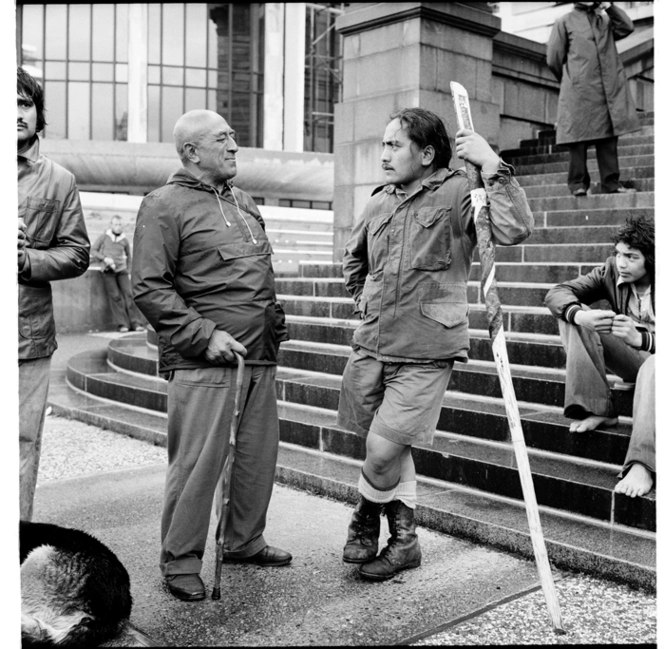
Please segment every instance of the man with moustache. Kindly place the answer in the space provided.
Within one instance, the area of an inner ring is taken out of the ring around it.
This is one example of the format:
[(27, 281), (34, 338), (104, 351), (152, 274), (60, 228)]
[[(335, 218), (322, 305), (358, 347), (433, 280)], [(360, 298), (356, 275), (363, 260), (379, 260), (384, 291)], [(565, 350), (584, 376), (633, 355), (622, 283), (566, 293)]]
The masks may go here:
[[(366, 439), (366, 457), (359, 475), (360, 500), (351, 518), (342, 560), (360, 565), (359, 576), (370, 581), (385, 581), (400, 571), (420, 566), (421, 552), (415, 526), (416, 472), (412, 454), (412, 445), (431, 445), (445, 393), (455, 361), (467, 362), (469, 346), (467, 284), (477, 238), (466, 172), (449, 168), (453, 148), (442, 120), (431, 111), (416, 107), (403, 109), (391, 115), (383, 136), (381, 160), (386, 183), (375, 189), (352, 232), (344, 253), (343, 269), (346, 286), (355, 301), (361, 320), (353, 336), (351, 354), (343, 374), (337, 423)], [(499, 245), (514, 245), (529, 237), (533, 227), (533, 216), (511, 166), (506, 165), (479, 134), (469, 130), (459, 130), (455, 142), (457, 156), (480, 167), (490, 205), (491, 236)], [(390, 533), (387, 545), (378, 553), (381, 512), (385, 511)]]
[(17, 71), (17, 156), (18, 178), (18, 350), (19, 374), (20, 516), (21, 520), (31, 521), (40, 456), (41, 443), (48, 393), (51, 358), (57, 344), (50, 282), (82, 275), (88, 267), (90, 246), (75, 180), (72, 174), (40, 153), (40, 139), (38, 135), (46, 125), (43, 90), (36, 80), (20, 67)]
[(228, 448), (238, 370), (234, 353), (242, 354), (246, 364), (240, 398), (235, 460), (232, 475), (229, 516), (224, 545), (224, 561), (249, 562), (264, 566), (285, 566), (293, 559), (288, 552), (267, 545), (263, 536), (275, 473), (279, 434), (276, 393), (276, 361), (279, 343), (288, 339), (283, 310), (276, 300), (270, 245), (259, 210), (250, 196), (233, 186), (231, 179), (237, 174), (235, 133), (223, 117), (209, 110), (191, 110), (174, 124), (174, 141), (182, 166), (163, 186), (143, 198), (135, 226), (132, 288), (135, 302), (159, 336), (159, 371), (168, 381), (168, 466), (163, 510), (160, 567), (170, 593), (181, 600), (192, 601), (205, 598), (205, 587), (200, 575), (213, 501)]

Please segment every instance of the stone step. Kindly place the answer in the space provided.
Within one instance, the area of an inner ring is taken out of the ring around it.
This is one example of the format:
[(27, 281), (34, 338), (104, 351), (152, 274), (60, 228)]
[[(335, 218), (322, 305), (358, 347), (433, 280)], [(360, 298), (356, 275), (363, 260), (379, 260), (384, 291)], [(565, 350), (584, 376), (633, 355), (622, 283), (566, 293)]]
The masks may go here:
[(572, 244), (589, 244), (594, 243), (605, 244), (610, 243), (612, 237), (616, 231), (616, 227), (612, 225), (586, 225), (581, 222), (577, 225), (569, 226), (547, 227), (536, 227), (527, 241), (527, 245), (538, 245), (545, 244), (566, 246)]
[[(561, 408), (519, 401), (520, 420), (527, 446), (532, 451), (539, 450), (547, 456), (556, 455), (558, 460), (573, 463), (595, 463), (612, 465), (609, 473), (615, 477), (624, 458), (629, 441), (631, 418), (621, 417), (617, 426), (609, 428), (603, 428), (581, 435), (570, 432), (568, 419), (563, 416)], [(509, 443), (511, 436), (502, 398), (470, 395), (447, 390), (436, 428), (442, 433), (453, 434), (460, 439), (484, 442)], [(280, 367), (278, 379), (279, 398), (286, 403), (306, 407), (313, 407), (337, 413), (341, 376)], [(343, 447), (344, 439), (350, 445), (358, 443), (355, 434), (335, 439), (336, 453), (352, 455), (353, 449)]]
[[(522, 187), (545, 186), (553, 186), (562, 185), (566, 186), (567, 180), (567, 167), (563, 170), (546, 173), (529, 173), (526, 167), (517, 174), (517, 180)], [(655, 173), (654, 164), (649, 165), (621, 166), (621, 178), (637, 181), (648, 180), (655, 177)]]
[(300, 245), (323, 244), (327, 246), (331, 246), (333, 242), (333, 235), (332, 231), (309, 231), (285, 229), (276, 229), (267, 228), (266, 233), (273, 247), (286, 244), (295, 245)]
[[(545, 174), (563, 172), (567, 173), (568, 169), (568, 160), (561, 161), (543, 162), (536, 164), (528, 164), (521, 161), (515, 161), (514, 165), (518, 179), (523, 174), (531, 175), (538, 174)], [(654, 155), (649, 154), (645, 155), (627, 156), (619, 159), (620, 170), (632, 167), (654, 166)], [(597, 172), (597, 163), (596, 159), (589, 159), (587, 165), (589, 172)], [(621, 170), (621, 176), (626, 177)]]
[(564, 246), (532, 245), (525, 243), (509, 247), (497, 246), (495, 250), (495, 258), (497, 262), (552, 263), (574, 263), (597, 264), (613, 254), (614, 245), (610, 243), (602, 244), (598, 243), (590, 244), (578, 243)]
[[(512, 158), (517, 158), (522, 156), (543, 155), (558, 153), (568, 152), (567, 145), (559, 145), (554, 142), (544, 142), (541, 140), (529, 140), (527, 141), (521, 141), (519, 148), (502, 150), (500, 154), (503, 159)], [(654, 139), (654, 129), (651, 127), (645, 127), (649, 130), (644, 129), (632, 135), (621, 136), (618, 141), (618, 150), (620, 155), (624, 151), (625, 147), (643, 145), (653, 145)], [(590, 146), (588, 155), (589, 159), (595, 152), (595, 146)]]
[[(519, 348), (519, 344), (508, 345), (508, 354), (515, 393), (518, 400), (550, 406), (560, 406), (564, 401), (565, 373), (564, 367), (554, 368), (539, 366), (533, 361), (537, 354), (528, 352), (528, 344), (523, 345), (527, 349), (519, 354), (509, 352)], [(339, 376), (343, 373), (350, 351), (350, 346), (299, 340), (292, 340), (281, 344), (278, 360), (280, 367)], [(502, 398), (502, 392), (491, 348), (486, 340), (473, 346), (470, 352), (475, 352), (468, 363), (456, 363), (449, 386), (450, 390), (480, 397)], [(633, 391), (614, 390), (613, 395), (618, 415), (630, 417), (632, 412)], [(618, 378), (610, 375), (609, 380), (612, 385)]]
[[(527, 199), (542, 198), (550, 198), (570, 195), (570, 191), (566, 183), (543, 185), (533, 185), (523, 186)], [(626, 187), (635, 189), (640, 192), (653, 192), (655, 188), (655, 177), (624, 180), (623, 176), (622, 184)], [(588, 193), (591, 195), (602, 193), (598, 183), (594, 183), (589, 189)]]
[(528, 203), (532, 211), (546, 211), (575, 209), (624, 208), (654, 207), (654, 192), (636, 192), (623, 194), (592, 194), (581, 197), (577, 197), (570, 195), (550, 198), (546, 197), (528, 199)]
[[(443, 406), (437, 427), (439, 431), (431, 448), (415, 448), (414, 454), (419, 473), (423, 476), (455, 482), (463, 486), (487, 490), (498, 495), (519, 499), (521, 493), (501, 400), (484, 397), (480, 402), (449, 391)], [(531, 468), (539, 502), (544, 505), (582, 515), (626, 525), (634, 524), (632, 518), (624, 520), (621, 511), (611, 511), (617, 464), (578, 457), (573, 461), (531, 442), (542, 438), (543, 429), (549, 429), (544, 442), (551, 446), (551, 429), (556, 423), (556, 410), (522, 404), (521, 419), (531, 458)], [(166, 382), (115, 372), (100, 373), (102, 356), (83, 354), (73, 358), (67, 371), (68, 379), (73, 386), (92, 395), (164, 413)], [(289, 404), (298, 404), (336, 411), (340, 377), (280, 368), (277, 381), (279, 399)], [(335, 426), (322, 431), (322, 436), (327, 439), (327, 451), (360, 460), (364, 453), (360, 438)], [(644, 528), (654, 532), (654, 499), (644, 498), (633, 504), (628, 517), (634, 517), (633, 508), (638, 505), (640, 511), (635, 521)], [(306, 431), (307, 421), (297, 421), (294, 431), (282, 417), (283, 440), (307, 446), (312, 433)], [(625, 436), (615, 432), (615, 438), (623, 437), (618, 457), (623, 458)], [(588, 435), (574, 436), (567, 432), (567, 437), (581, 437), (586, 442)], [(604, 444), (602, 449), (605, 453), (608, 446), (615, 448), (615, 444)]]
[(567, 227), (579, 225), (585, 226), (612, 225), (614, 230), (623, 225), (628, 217), (635, 217), (645, 215), (654, 218), (655, 212), (654, 207), (625, 208), (611, 209), (588, 209), (580, 206), (575, 209), (566, 210), (534, 211), (533, 214), (536, 227)]
[[(510, 164), (521, 167), (546, 163), (548, 164), (561, 162), (568, 163), (569, 157), (569, 150), (561, 150), (557, 152), (537, 154), (528, 154), (524, 152), (517, 154), (508, 154), (501, 151), (501, 157)], [(619, 161), (623, 158), (642, 156), (650, 156), (654, 155), (654, 144), (651, 137), (647, 143), (626, 145), (619, 145), (618, 150)], [(587, 154), (587, 160), (597, 160), (595, 147), (589, 147)]]
[[(655, 589), (655, 534), (632, 527), (562, 512), (539, 505), (540, 517), (550, 562), (558, 568), (584, 571), (599, 577), (617, 580), (639, 587)], [(418, 525), (532, 558), (532, 546), (524, 506), (521, 500), (495, 496), (455, 484), (418, 476), (418, 506), (416, 512)], [(326, 422), (333, 423), (333, 413), (326, 413), (321, 423), (314, 423), (311, 408), (279, 403), (282, 436), (275, 479), (283, 484), (349, 503), (357, 501), (357, 479), (360, 461), (317, 450), (322, 447)], [(166, 417), (137, 409), (131, 409), (79, 393), (58, 382), (53, 382), (49, 395), (49, 402), (55, 414), (82, 421), (166, 447)], [(309, 447), (284, 441), (298, 430), (301, 438), (309, 432)], [(613, 510), (627, 509), (635, 504), (614, 493)]]
[[(107, 365), (103, 356), (72, 359), (68, 372), (69, 381), (76, 387), (94, 395), (128, 403), (131, 394), (126, 391), (128, 381), (136, 391), (136, 405), (161, 411), (164, 406), (159, 395), (165, 392), (165, 381), (157, 376), (157, 356), (155, 351), (139, 341), (119, 341), (109, 343)], [(279, 355), (280, 380), (287, 380), (288, 376), (300, 373), (315, 384), (336, 391), (350, 352), (350, 346), (313, 341), (293, 340), (282, 343)], [(528, 363), (520, 363), (514, 347), (508, 343), (508, 354), (515, 393), (518, 400), (527, 403), (556, 407), (564, 402), (564, 370), (547, 369)], [(485, 358), (475, 358), (467, 363), (457, 363), (449, 385), (449, 394), (462, 393), (466, 398), (501, 399), (502, 393), (490, 347), (486, 339), (483, 343), (484, 350), (476, 349), (478, 356), (481, 352)], [(614, 401), (619, 416), (630, 417), (633, 392), (613, 389)], [(331, 399), (335, 409), (338, 395), (325, 392), (326, 403)], [(596, 451), (595, 459), (604, 458), (599, 449), (610, 448), (605, 444), (600, 444)], [(531, 361), (536, 354), (526, 354), (526, 360)], [(148, 403), (159, 404), (152, 408)], [(108, 370), (113, 368), (119, 375)], [(610, 377), (611, 382), (617, 377)]]

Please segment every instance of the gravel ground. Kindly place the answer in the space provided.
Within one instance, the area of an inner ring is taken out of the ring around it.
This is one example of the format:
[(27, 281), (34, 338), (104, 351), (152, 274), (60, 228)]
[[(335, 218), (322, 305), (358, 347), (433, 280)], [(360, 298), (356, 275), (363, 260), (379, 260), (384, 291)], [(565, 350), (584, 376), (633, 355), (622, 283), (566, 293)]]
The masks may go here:
[[(657, 640), (657, 608), (655, 596), (621, 585), (583, 575), (564, 573), (556, 585), (566, 635), (558, 635), (553, 632), (542, 592), (536, 591), (445, 628), (415, 643), (420, 646), (461, 645), (574, 644), (655, 644)], [(79, 422), (49, 415), (45, 423), (39, 477), (39, 483), (158, 463), (166, 461), (166, 449)]]

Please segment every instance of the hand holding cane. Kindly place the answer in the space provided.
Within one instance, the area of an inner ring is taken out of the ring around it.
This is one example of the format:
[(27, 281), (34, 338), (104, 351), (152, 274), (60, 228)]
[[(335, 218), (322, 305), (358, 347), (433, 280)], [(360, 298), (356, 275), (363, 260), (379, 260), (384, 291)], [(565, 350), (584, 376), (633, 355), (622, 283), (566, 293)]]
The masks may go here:
[[(465, 164), (471, 194), (481, 265), (481, 288), (487, 311), (489, 331), (503, 396), (521, 484), (535, 558), (544, 596), (555, 632), (559, 634), (565, 633), (562, 623), (559, 605), (541, 527), (535, 492), (516, 398), (512, 381), (503, 326), (502, 308), (498, 297), (495, 276), (495, 251), (491, 233), (487, 199), (480, 171), (477, 166), (466, 160)], [(459, 129), (473, 129), (468, 96), (464, 86), (455, 82), (450, 82)]]
[(230, 489), (233, 464), (235, 455), (236, 437), (240, 408), (240, 401), (244, 372), (244, 358), (234, 351), (238, 365), (238, 369), (229, 440), (229, 447), (220, 478), (222, 504), (216, 532), (216, 556), (214, 585), (211, 597), (215, 600), (220, 599), (220, 585), (223, 557), (223, 547), (230, 506)]

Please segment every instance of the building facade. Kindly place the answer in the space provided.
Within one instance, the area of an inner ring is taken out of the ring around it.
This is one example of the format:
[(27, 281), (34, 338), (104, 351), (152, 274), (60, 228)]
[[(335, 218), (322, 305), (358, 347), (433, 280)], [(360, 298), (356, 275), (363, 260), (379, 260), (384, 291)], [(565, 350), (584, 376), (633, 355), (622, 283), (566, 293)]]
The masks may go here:
[(335, 17), (344, 10), (341, 3), (196, 3), (36, 4), (19, 2), (17, 6), (17, 62), (43, 82), (48, 105), (59, 107), (48, 115), (44, 137), (58, 139), (145, 142), (172, 142), (173, 125), (179, 116), (192, 108), (206, 108), (221, 113), (235, 129), (241, 146), (274, 150), (332, 152), (334, 103), (339, 102), (341, 82), (341, 39), (334, 29)]

